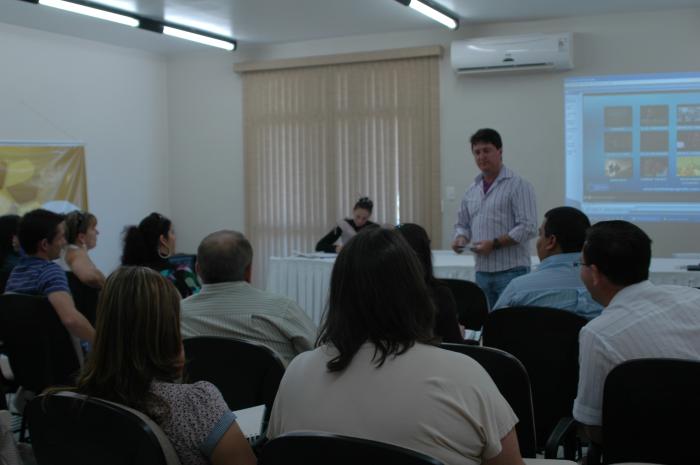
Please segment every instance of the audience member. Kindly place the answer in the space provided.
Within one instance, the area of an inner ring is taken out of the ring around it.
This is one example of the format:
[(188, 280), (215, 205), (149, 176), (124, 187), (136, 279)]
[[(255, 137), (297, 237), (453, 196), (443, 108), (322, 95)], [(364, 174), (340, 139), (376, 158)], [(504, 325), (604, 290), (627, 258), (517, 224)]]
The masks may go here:
[(0, 216), (0, 273), (9, 273), (20, 260), (19, 247), (19, 243), (17, 233), (20, 219), (19, 215), (9, 214)]
[(200, 293), (189, 297), (183, 301), (182, 333), (184, 337), (205, 336), (215, 336), (234, 337), (261, 343), (277, 353), (286, 365), (299, 353), (312, 349), (317, 332), (315, 325), (293, 300), (251, 287), (250, 283), (253, 252), (250, 242), (240, 232), (223, 230), (211, 234), (202, 240), (198, 248), (196, 268), (203, 285)]
[(356, 203), (353, 209), (353, 217), (338, 221), (337, 226), (333, 229), (316, 244), (316, 251), (331, 253), (339, 252), (343, 245), (349, 241), (355, 234), (367, 227), (377, 227), (377, 224), (369, 221), (373, 208), (373, 202), (367, 197), (362, 197)]
[(539, 230), (539, 235), (536, 243), (537, 253), (541, 263), (535, 272), (513, 279), (502, 293), (493, 309), (514, 306), (539, 306), (556, 308), (570, 311), (588, 319), (598, 316), (602, 310), (602, 306), (593, 300), (581, 279), (579, 265), (586, 231), (590, 226), (590, 221), (584, 213), (574, 207), (558, 207), (548, 211)]
[(19, 224), (18, 236), (22, 248), (27, 255), (22, 257), (11, 273), (6, 286), (5, 292), (41, 295), (46, 296), (63, 324), (71, 335), (91, 343), (94, 338), (94, 329), (85, 317), (76, 309), (69, 289), (65, 272), (53, 260), (58, 258), (65, 243), (65, 225), (63, 216), (43, 209), (36, 209), (25, 214)]
[(87, 212), (73, 211), (65, 217), (66, 229), (66, 237), (67, 245), (63, 250), (61, 256), (56, 262), (67, 272), (73, 272), (78, 279), (88, 286), (100, 289), (104, 285), (105, 277), (101, 271), (97, 268), (88, 255), (88, 251), (96, 246), (99, 233), (97, 229), (97, 218), (92, 214)]
[(176, 243), (176, 236), (170, 220), (159, 213), (154, 212), (143, 219), (138, 226), (130, 226), (126, 228), (124, 236), (124, 245), (121, 263), (125, 266), (145, 266), (157, 271), (172, 282), (176, 287), (183, 298), (193, 294), (199, 292), (200, 285), (195, 274), (190, 268), (183, 264), (175, 265), (166, 260), (175, 253)]
[(415, 252), (422, 266), (424, 279), (437, 312), (435, 318), (434, 333), (442, 342), (463, 343), (463, 332), (460, 328), (458, 320), (456, 303), (451, 291), (448, 287), (440, 282), (433, 274), (432, 257), (430, 246), (430, 239), (425, 229), (419, 225), (411, 223), (405, 223), (398, 226), (397, 229)]
[(511, 279), (529, 272), (530, 262), (529, 240), (535, 236), (537, 220), (535, 192), (533, 186), (504, 165), (502, 157), (502, 139), (497, 131), (488, 128), (479, 130), (470, 137), (471, 151), (480, 173), (465, 193), (457, 216), (452, 247), (459, 254), (471, 242), (470, 250), (475, 254), (476, 283), (485, 291), (491, 309)]
[(100, 296), (97, 315), (97, 332), (94, 347), (79, 378), (75, 389), (82, 394), (119, 403), (143, 412), (160, 425), (172, 443), (182, 465), (229, 464), (245, 465), (255, 463), (255, 458), (232, 413), (217, 388), (210, 383), (202, 381), (192, 384), (180, 384), (185, 358), (180, 332), (180, 294), (169, 281), (148, 267), (121, 267), (108, 278)]
[(593, 441), (601, 442), (602, 406), (603, 389), (606, 376), (617, 365), (628, 360), (642, 358), (675, 358), (700, 360), (700, 291), (690, 287), (652, 284), (648, 279), (651, 256), (651, 239), (639, 228), (627, 221), (601, 221), (588, 230), (582, 253), (581, 277), (594, 299), (605, 307), (601, 315), (588, 323), (580, 332), (580, 371), (578, 392), (572, 415), (581, 423), (587, 426), (586, 430)]
[(430, 345), (435, 311), (424, 278), (423, 270), (415, 254), (398, 232), (382, 228), (362, 232), (349, 241), (339, 254), (332, 272), (329, 306), (319, 339), (320, 347), (296, 357), (285, 372), (274, 405), (267, 434), (270, 439), (291, 431), (318, 431), (369, 439), (393, 444), (422, 452), (447, 464), (522, 464), (514, 428), (517, 418), (484, 369), (471, 358)]

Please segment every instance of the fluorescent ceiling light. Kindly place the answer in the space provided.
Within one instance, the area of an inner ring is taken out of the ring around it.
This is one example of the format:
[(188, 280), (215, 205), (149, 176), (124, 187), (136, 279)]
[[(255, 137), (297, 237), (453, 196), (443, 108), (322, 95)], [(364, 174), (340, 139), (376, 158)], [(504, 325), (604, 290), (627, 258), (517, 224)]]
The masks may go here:
[(39, 4), (56, 8), (71, 12), (85, 15), (105, 20), (114, 22), (133, 27), (138, 27), (140, 23), (139, 20), (129, 16), (118, 14), (103, 10), (82, 5), (61, 0), (39, 0)]
[(459, 25), (457, 19), (444, 13), (437, 8), (431, 5), (432, 2), (428, 2), (417, 0), (396, 0), (396, 1), (413, 9), (451, 29), (456, 29)]
[(231, 51), (235, 49), (235, 45), (234, 43), (197, 34), (172, 27), (164, 26), (163, 29), (163, 34), (188, 40), (211, 46), (220, 48)]

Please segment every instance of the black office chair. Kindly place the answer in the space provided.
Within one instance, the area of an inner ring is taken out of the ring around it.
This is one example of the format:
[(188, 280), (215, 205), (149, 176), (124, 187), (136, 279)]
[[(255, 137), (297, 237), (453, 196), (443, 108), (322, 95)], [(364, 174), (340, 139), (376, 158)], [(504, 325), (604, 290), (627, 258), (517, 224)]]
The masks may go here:
[(469, 281), (454, 279), (439, 279), (450, 288), (456, 301), (459, 321), (465, 328), (478, 331), (481, 330), (488, 314), (488, 304), (487, 299), (483, 291), (476, 283)]
[(519, 419), (516, 429), (521, 455), (525, 457), (534, 458), (536, 454), (536, 439), (532, 399), (528, 374), (524, 366), (513, 356), (501, 350), (492, 348), (461, 344), (443, 343), (439, 347), (467, 355), (479, 363), (491, 377), (501, 393)]
[(188, 381), (193, 382), (203, 380), (211, 382), (220, 390), (229, 407), (233, 410), (237, 410), (262, 404), (266, 405), (265, 421), (269, 418), (271, 410), (284, 370), (284, 365), (280, 358), (270, 349), (260, 344), (233, 338), (202, 336), (184, 339), (186, 359), (186, 370)]
[[(530, 378), (535, 416), (535, 423), (538, 451), (544, 450), (549, 437), (555, 429), (573, 421), (571, 414), (577, 391), (579, 369), (578, 358), (579, 352), (578, 335), (582, 327), (588, 323), (587, 319), (568, 311), (543, 307), (529, 307), (524, 306), (498, 309), (490, 313), (485, 323), (482, 338), (484, 346), (497, 348), (513, 355), (524, 365)], [(575, 436), (572, 434), (564, 438), (565, 458), (574, 461), (577, 448)], [(547, 458), (554, 458), (549, 453)]]
[(61, 392), (52, 395), (40, 396), (33, 399), (25, 409), (32, 441), (32, 447), (39, 465), (138, 465), (142, 464), (157, 465), (181, 465), (171, 444), (160, 428), (152, 420), (142, 413), (118, 404), (69, 392)]
[(86, 285), (72, 272), (68, 272), (66, 273), (70, 290), (76, 307), (79, 312), (83, 314), (94, 327), (96, 319), (96, 310), (99, 294), (99, 290), (95, 288)]
[(610, 372), (605, 380), (603, 400), (603, 463), (640, 462), (674, 465), (700, 464), (700, 449), (697, 444), (698, 436), (697, 422), (700, 417), (700, 361), (673, 359), (638, 359), (621, 363)]
[(11, 272), (7, 271), (0, 271), (0, 295), (5, 292), (4, 291)]
[(370, 440), (325, 433), (300, 432), (298, 433), (287, 433), (269, 441), (262, 449), (259, 456), (259, 465), (329, 465), (388, 464), (415, 465), (443, 465), (440, 461), (419, 452), (393, 445)]

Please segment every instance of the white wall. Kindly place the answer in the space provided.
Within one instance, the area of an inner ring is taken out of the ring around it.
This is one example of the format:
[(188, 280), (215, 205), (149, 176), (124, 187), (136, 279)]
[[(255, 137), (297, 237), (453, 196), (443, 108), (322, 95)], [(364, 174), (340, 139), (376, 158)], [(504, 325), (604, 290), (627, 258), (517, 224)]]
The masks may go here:
[[(505, 163), (535, 184), (540, 218), (547, 209), (560, 205), (564, 199), (563, 86), (563, 79), (567, 76), (700, 70), (700, 55), (696, 52), (700, 39), (700, 9), (682, 10), (496, 24), (474, 27), (466, 24), (457, 32), (414, 32), (330, 39), (249, 49), (246, 57), (240, 54), (209, 56), (204, 61), (191, 57), (171, 61), (168, 68), (169, 84), (172, 192), (188, 178), (207, 178), (190, 194), (179, 196), (173, 192), (175, 216), (179, 223), (180, 238), (184, 236), (187, 248), (193, 248), (206, 232), (224, 225), (244, 230), (242, 160), (241, 79), (232, 72), (232, 60), (262, 60), (438, 44), (448, 46), (451, 40), (467, 37), (543, 32), (575, 32), (576, 69), (567, 73), (510, 74), (475, 77), (457, 77), (450, 68), (448, 51), (441, 65), (441, 140), (443, 196), (446, 186), (454, 186), (458, 194), (456, 201), (446, 202), (443, 217), (443, 246), (447, 246), (460, 196), (477, 172), (466, 147), (469, 134), (480, 127), (494, 126), (503, 134)], [(697, 251), (698, 224), (681, 228), (644, 226), (655, 242), (654, 251), (658, 257), (682, 251)], [(186, 222), (191, 216), (197, 221)]]
[(53, 141), (79, 141), (85, 144), (90, 209), (98, 218), (100, 234), (97, 248), (90, 253), (100, 268), (108, 272), (116, 266), (121, 252), (120, 234), (125, 225), (137, 222), (150, 211), (156, 210), (170, 214), (167, 138), (166, 61), (157, 55), (29, 29), (0, 24), (0, 140)]

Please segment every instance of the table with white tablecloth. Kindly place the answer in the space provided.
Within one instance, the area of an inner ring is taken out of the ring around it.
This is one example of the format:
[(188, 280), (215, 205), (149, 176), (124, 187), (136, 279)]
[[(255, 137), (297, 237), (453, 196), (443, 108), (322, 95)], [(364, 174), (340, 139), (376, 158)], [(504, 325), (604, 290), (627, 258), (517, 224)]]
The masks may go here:
[[(322, 258), (296, 257), (271, 257), (269, 262), (267, 286), (268, 291), (286, 296), (296, 301), (307, 313), (315, 323), (319, 325), (327, 301), (331, 274), (336, 256), (328, 254)], [(649, 278), (656, 284), (671, 284), (700, 287), (700, 271), (687, 271), (687, 265), (699, 263), (697, 259), (653, 258)], [(435, 277), (442, 278), (457, 279), (474, 281), (475, 275), (473, 254), (458, 255), (452, 251), (442, 250), (434, 250), (433, 255), (433, 264)], [(533, 268), (540, 262), (536, 257), (532, 257)]]

